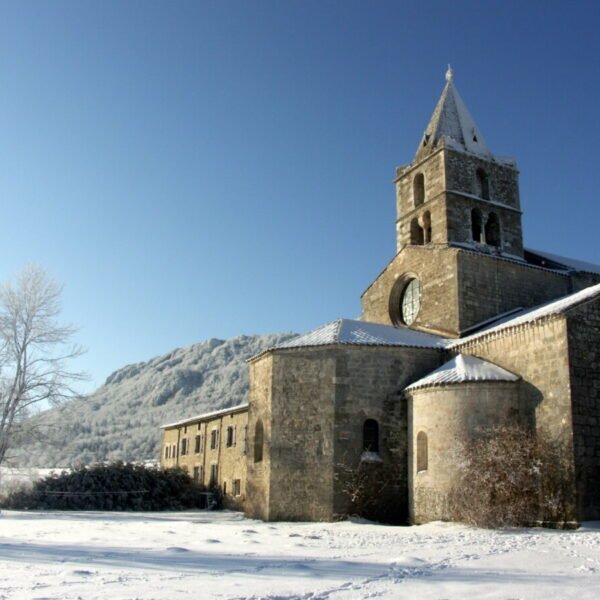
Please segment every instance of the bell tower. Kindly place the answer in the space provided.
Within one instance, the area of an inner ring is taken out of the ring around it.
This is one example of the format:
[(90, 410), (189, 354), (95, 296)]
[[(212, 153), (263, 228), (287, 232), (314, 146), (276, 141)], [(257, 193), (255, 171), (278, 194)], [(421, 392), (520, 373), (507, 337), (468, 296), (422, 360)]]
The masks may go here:
[(407, 246), (450, 246), (463, 247), (490, 254), (523, 258), (523, 245), (517, 167), (513, 159), (492, 155), (480, 130), (471, 116), (456, 88), (452, 69), (448, 68), (445, 87), (420, 142), (413, 162), (397, 169), (395, 181), (397, 209), (396, 231), (398, 252)]

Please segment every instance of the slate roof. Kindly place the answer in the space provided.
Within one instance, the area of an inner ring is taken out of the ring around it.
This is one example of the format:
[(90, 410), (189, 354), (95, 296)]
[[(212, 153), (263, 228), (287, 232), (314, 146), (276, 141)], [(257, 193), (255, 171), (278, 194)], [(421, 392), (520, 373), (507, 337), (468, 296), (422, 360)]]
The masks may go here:
[(448, 145), (489, 159), (493, 158), (482, 134), (469, 112), (453, 82), (453, 72), (450, 67), (446, 74), (446, 84), (425, 131), (416, 153), (418, 159), (431, 148), (435, 146), (443, 137)]
[(473, 382), (508, 381), (519, 381), (520, 377), (494, 364), (473, 356), (458, 354), (458, 355), (428, 375), (405, 388), (407, 390), (413, 390), (426, 387)]
[(586, 262), (570, 258), (547, 252), (528, 248), (526, 248), (526, 252), (554, 264), (551, 268), (555, 265), (560, 266), (569, 270), (581, 271), (600, 275), (600, 265)]
[(396, 327), (380, 324), (348, 319), (338, 319), (309, 332), (268, 349), (250, 359), (250, 361), (272, 350), (281, 349), (312, 347), (331, 345), (389, 346), (398, 346), (432, 348), (445, 348), (449, 340), (439, 336), (426, 333), (404, 327)]

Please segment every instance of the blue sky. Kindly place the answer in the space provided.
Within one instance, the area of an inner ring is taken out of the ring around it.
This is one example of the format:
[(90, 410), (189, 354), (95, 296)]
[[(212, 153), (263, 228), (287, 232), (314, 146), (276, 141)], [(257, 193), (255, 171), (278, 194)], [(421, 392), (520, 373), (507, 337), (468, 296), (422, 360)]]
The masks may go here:
[(526, 245), (599, 263), (600, 118), (600, 2), (407, 2), (320, 0), (184, 2), (28, 2), (0, 2), (0, 193), (3, 209), (0, 242), (0, 279), (12, 278), (27, 262), (38, 262), (64, 285), (64, 318), (79, 326), (78, 341), (89, 349), (79, 366), (89, 372), (91, 389), (115, 369), (208, 338), (285, 331), (305, 331), (336, 318), (360, 315), (359, 296), (395, 253), (393, 176), (395, 167), (410, 161), (443, 86), (446, 65), (452, 63), (456, 85), (494, 153), (518, 158)]

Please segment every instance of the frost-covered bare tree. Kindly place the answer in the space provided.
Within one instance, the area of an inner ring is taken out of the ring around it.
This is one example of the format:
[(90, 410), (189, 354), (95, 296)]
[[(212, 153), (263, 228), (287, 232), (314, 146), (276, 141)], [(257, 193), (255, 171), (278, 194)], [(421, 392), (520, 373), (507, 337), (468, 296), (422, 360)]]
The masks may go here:
[(70, 342), (74, 332), (73, 327), (59, 323), (61, 287), (38, 266), (32, 265), (25, 268), (14, 282), (6, 282), (0, 286), (0, 465), (7, 459), (12, 440), (27, 427), (27, 419), (35, 409), (54, 405), (77, 394), (72, 385), (82, 379), (82, 374), (69, 370), (68, 362), (82, 353), (81, 349)]

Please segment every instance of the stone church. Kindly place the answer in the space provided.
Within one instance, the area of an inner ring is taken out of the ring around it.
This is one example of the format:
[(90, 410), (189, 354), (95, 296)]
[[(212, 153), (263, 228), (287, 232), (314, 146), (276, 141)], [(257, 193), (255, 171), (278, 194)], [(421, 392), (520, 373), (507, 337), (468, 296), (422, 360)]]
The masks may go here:
[(249, 404), (163, 426), (162, 467), (181, 465), (202, 482), (220, 484), (230, 505), (242, 507), (248, 516), (268, 520), (332, 520), (348, 514), (349, 500), (343, 489), (344, 473), (364, 461), (375, 464), (386, 483), (385, 502), (399, 518), (415, 523), (452, 518), (445, 501), (457, 475), (448, 457), (483, 428), (513, 424), (529, 428), (538, 438), (559, 441), (568, 451), (569, 505), (564, 520), (600, 519), (600, 267), (524, 247), (517, 166), (514, 160), (493, 154), (462, 100), (449, 69), (444, 89), (410, 164), (397, 168), (395, 176), (397, 253), (363, 293), (361, 320), (339, 319), (249, 359)]

